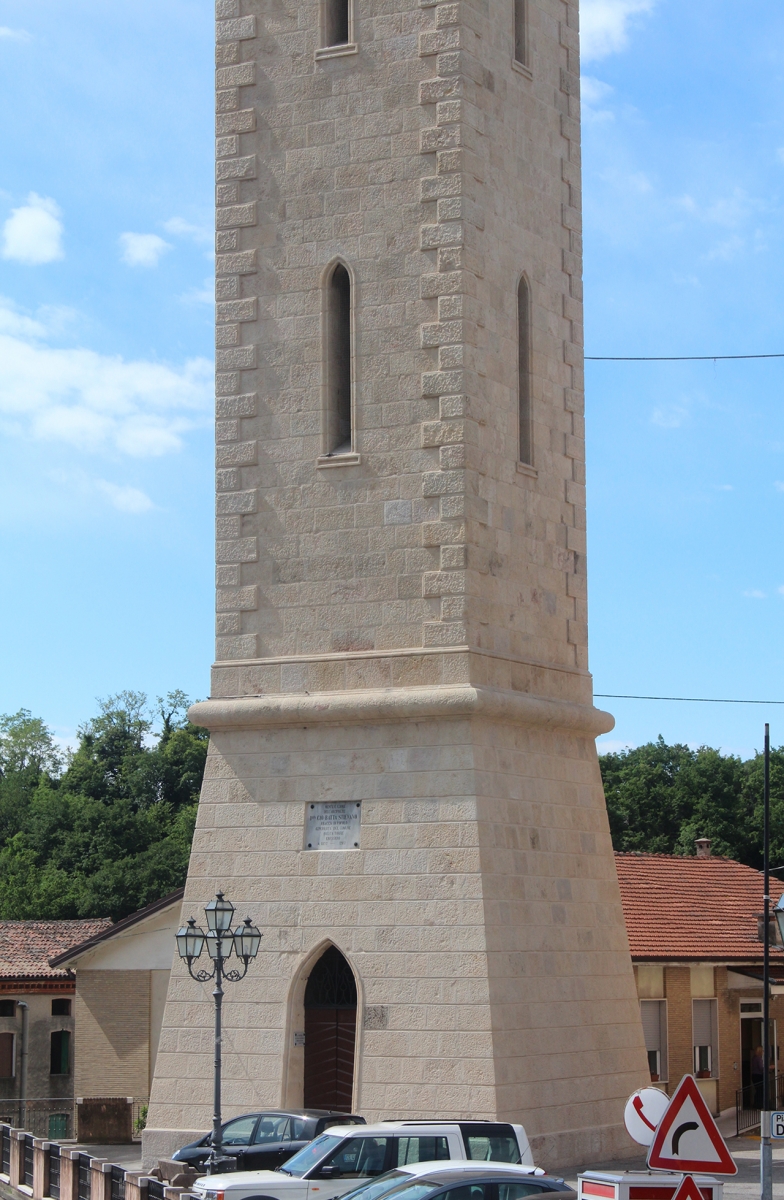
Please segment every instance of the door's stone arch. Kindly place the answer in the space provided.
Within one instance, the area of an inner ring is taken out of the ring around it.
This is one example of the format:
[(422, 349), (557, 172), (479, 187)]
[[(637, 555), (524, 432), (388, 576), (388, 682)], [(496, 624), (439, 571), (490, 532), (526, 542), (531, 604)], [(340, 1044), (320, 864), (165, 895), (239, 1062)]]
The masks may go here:
[(295, 976), (289, 997), (288, 1048), (283, 1095), (284, 1103), (294, 1106), (316, 1107), (351, 1112), (355, 1106), (354, 1098), (357, 1088), (358, 1055), (361, 1023), (357, 1013), (362, 1011), (360, 983), (349, 960), (333, 942), (326, 941), (312, 951)]

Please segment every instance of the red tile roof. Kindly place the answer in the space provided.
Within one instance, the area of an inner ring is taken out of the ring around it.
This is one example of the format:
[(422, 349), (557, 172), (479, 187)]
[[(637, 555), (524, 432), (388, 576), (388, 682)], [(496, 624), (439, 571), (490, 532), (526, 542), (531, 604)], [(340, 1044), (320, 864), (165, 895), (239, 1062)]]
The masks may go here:
[(65, 979), (70, 977), (68, 970), (52, 968), (48, 963), (50, 958), (103, 931), (112, 925), (110, 918), (83, 920), (17, 921), (0, 921), (0, 979)]
[[(719, 857), (690, 857), (629, 853), (616, 853), (615, 858), (632, 958), (639, 960), (693, 960), (754, 963), (762, 961), (763, 947), (757, 936), (757, 915), (763, 912), (763, 876), (761, 872), (731, 860)], [(782, 883), (771, 880), (772, 906), (782, 893)], [(784, 951), (772, 946), (772, 963), (784, 964)]]

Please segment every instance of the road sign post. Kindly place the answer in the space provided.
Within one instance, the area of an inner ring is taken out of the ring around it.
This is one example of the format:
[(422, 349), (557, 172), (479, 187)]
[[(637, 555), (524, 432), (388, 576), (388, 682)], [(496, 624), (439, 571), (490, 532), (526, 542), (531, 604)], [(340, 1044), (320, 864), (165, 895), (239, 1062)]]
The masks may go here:
[(668, 1106), (656, 1129), (648, 1155), (648, 1168), (654, 1170), (679, 1171), (687, 1173), (704, 1172), (716, 1175), (736, 1175), (737, 1167), (693, 1076), (685, 1075), (675, 1090)]

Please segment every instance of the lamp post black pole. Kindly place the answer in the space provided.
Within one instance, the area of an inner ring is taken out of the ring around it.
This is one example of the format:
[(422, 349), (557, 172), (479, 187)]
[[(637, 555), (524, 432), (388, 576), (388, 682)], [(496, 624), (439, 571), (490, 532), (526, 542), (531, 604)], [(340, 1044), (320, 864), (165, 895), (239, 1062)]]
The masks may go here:
[(217, 958), (216, 963), (216, 986), (213, 992), (215, 1004), (214, 1065), (214, 1087), (212, 1147), (210, 1158), (211, 1164), (222, 1157), (221, 1073), (222, 1069), (222, 1002), (223, 998), (222, 979), (223, 958)]
[(764, 898), (763, 1023), (763, 1063), (760, 1172), (761, 1200), (772, 1200), (772, 1149), (770, 1135), (770, 1113), (771, 1109), (769, 1079), (770, 1037), (769, 1023), (770, 975), (770, 867), (769, 859), (770, 827), (770, 745), (769, 726), (766, 722), (764, 741), (763, 833)]
[[(191, 917), (176, 935), (178, 954), (185, 961), (191, 978), (203, 984), (215, 979), (213, 994), (215, 1008), (214, 1033), (213, 1126), (211, 1138), (211, 1149), (207, 1164), (207, 1174), (215, 1174), (223, 1168), (221, 1093), (222, 1073), (222, 1021), (223, 981), (238, 982), (247, 974), (250, 961), (256, 957), (262, 936), (249, 917), (232, 932), (231, 923), (235, 907), (218, 891), (215, 900), (205, 907), (208, 927), (207, 935)], [(201, 955), (206, 943), (213, 965), (211, 970), (194, 970), (193, 964)], [(242, 962), (244, 968), (227, 970), (225, 965), (233, 951)]]

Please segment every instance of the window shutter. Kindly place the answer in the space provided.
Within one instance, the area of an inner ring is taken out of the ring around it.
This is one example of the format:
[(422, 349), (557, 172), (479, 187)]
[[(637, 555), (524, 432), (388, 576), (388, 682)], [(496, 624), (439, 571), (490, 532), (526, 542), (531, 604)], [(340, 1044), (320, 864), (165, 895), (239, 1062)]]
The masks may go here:
[(661, 1050), (661, 1001), (642, 1001), (640, 1005), (646, 1050)]
[(712, 1013), (713, 1001), (709, 1000), (693, 1000), (693, 1028), (694, 1046), (705, 1046), (712, 1045)]
[(14, 1073), (14, 1034), (9, 1032), (0, 1033), (0, 1078), (5, 1079), (9, 1079), (13, 1077)]

